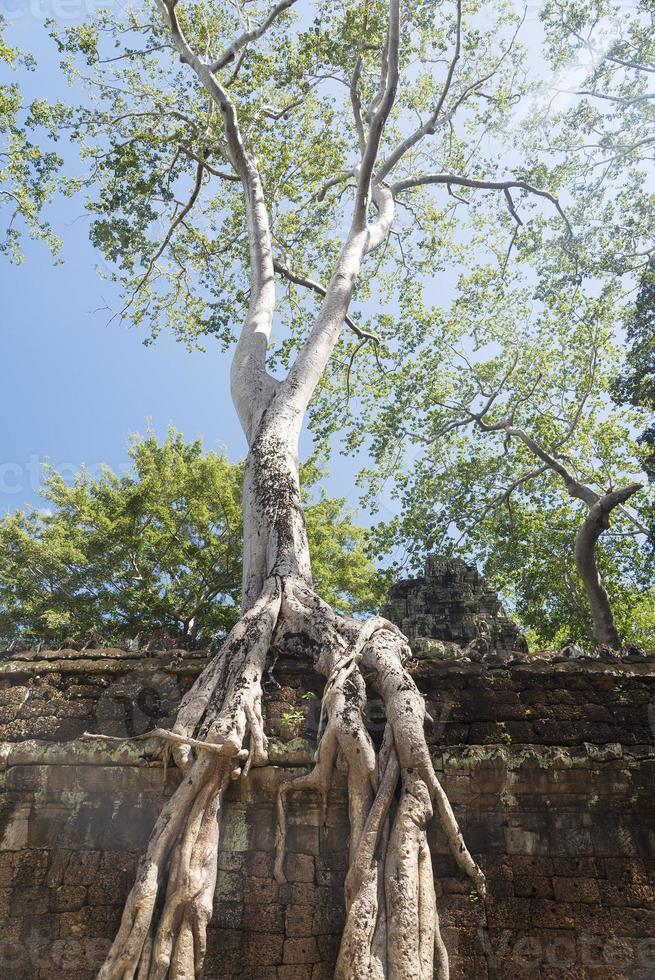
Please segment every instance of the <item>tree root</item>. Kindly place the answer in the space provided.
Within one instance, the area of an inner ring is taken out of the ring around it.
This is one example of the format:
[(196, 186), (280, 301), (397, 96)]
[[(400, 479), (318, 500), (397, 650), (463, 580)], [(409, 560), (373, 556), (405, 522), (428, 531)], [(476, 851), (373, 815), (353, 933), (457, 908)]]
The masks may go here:
[[(166, 980), (191, 980), (201, 974), (205, 953), (207, 924), (211, 916), (216, 880), (222, 798), (230, 779), (242, 775), (241, 764), (246, 759), (244, 770), (267, 762), (267, 746), (261, 711), (261, 680), (280, 609), (281, 589), (278, 578), (269, 579), (258, 602), (246, 613), (231, 632), (217, 657), (210, 663), (181, 702), (173, 732), (160, 732), (185, 777), (159, 816), (124, 909), (120, 928), (99, 974), (99, 980)], [(242, 749), (247, 735), (250, 749)]]
[[(468, 853), (446, 796), (434, 773), (423, 730), (425, 711), (423, 699), (403, 664), (408, 651), (404, 637), (390, 622), (375, 618), (364, 624), (338, 616), (305, 585), (271, 576), (266, 582), (261, 596), (230, 633), (224, 645), (182, 701), (172, 732), (157, 730), (147, 735), (162, 739), (185, 776), (159, 816), (125, 907), (119, 931), (99, 974), (100, 980), (189, 980), (201, 976), (216, 881), (222, 799), (231, 779), (244, 776), (251, 766), (267, 763), (267, 744), (261, 712), (262, 678), (270, 645), (284, 642), (285, 632), (304, 635), (319, 652), (315, 667), (327, 677), (322, 703), (319, 741), (313, 771), (279, 787), (275, 874), (278, 881), (285, 882), (286, 803), (289, 792), (305, 788), (318, 792), (326, 809), (332, 771), (339, 762), (347, 768), (350, 829), (349, 868), (345, 882), (346, 920), (335, 972), (336, 980), (424, 980), (448, 977), (447, 956), (439, 930), (432, 867), (425, 831), (436, 803), (444, 831), (457, 861), (484, 894), (484, 876)], [(362, 718), (367, 696), (363, 671), (386, 704), (387, 720), (381, 746), (377, 752)]]
[[(327, 676), (322, 711), (328, 717), (312, 772), (280, 787), (278, 798), (278, 828), (275, 872), (278, 881), (284, 882), (285, 802), (291, 789), (314, 788), (326, 799), (333, 766), (338, 753), (347, 766), (350, 819), (350, 857), (346, 885), (346, 919), (334, 980), (431, 980), (434, 973), (443, 980), (448, 977), (448, 959), (439, 929), (431, 859), (425, 831), (436, 803), (444, 832), (457, 862), (473, 881), (480, 894), (485, 895), (485, 877), (468, 852), (449, 803), (433, 769), (424, 733), (425, 705), (404, 663), (408, 653), (406, 641), (394, 625), (378, 618), (363, 626), (342, 620), (308, 590), (285, 588), (284, 613), (323, 642), (317, 667)], [(387, 721), (381, 751), (376, 754), (362, 717), (367, 694), (362, 669), (370, 670), (371, 682), (386, 704)]]

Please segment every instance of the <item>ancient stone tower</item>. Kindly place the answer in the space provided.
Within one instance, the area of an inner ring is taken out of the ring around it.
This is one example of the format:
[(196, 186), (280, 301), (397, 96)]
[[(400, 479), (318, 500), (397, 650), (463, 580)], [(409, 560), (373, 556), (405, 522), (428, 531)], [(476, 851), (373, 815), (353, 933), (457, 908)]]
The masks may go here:
[(427, 558), (424, 577), (400, 581), (391, 587), (389, 602), (383, 607), (382, 614), (400, 627), (410, 640), (413, 651), (417, 657), (437, 659), (461, 656), (464, 647), (474, 656), (495, 653), (527, 652), (527, 643), (515, 624), (507, 617), (495, 591), (489, 588), (478, 571), (460, 559), (431, 556)]

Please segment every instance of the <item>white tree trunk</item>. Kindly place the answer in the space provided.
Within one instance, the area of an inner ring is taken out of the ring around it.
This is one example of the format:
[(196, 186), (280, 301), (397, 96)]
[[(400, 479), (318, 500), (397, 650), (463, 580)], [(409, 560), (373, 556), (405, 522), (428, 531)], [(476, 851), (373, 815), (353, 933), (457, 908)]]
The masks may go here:
[[(286, 631), (305, 638), (317, 670), (327, 677), (322, 707), (325, 724), (319, 743), (315, 770), (280, 791), (276, 875), (283, 882), (286, 795), (296, 787), (314, 788), (327, 801), (333, 768), (339, 755), (347, 767), (351, 834), (350, 865), (346, 883), (347, 918), (335, 975), (340, 980), (432, 980), (436, 950), (438, 975), (447, 978), (447, 960), (439, 932), (426, 829), (435, 805), (456, 860), (484, 894), (484, 877), (468, 853), (447, 800), (435, 774), (424, 735), (425, 705), (404, 665), (409, 652), (405, 639), (393, 624), (379, 618), (363, 623), (337, 615), (313, 592), (304, 520), (299, 493), (295, 426), (281, 424), (289, 416), (264, 411), (249, 452), (245, 487), (247, 567), (244, 613), (224, 645), (182, 701), (173, 732), (156, 732), (170, 747), (185, 777), (159, 818), (126, 904), (119, 932), (99, 976), (103, 980), (178, 980), (201, 975), (216, 875), (222, 799), (230, 780), (246, 775), (252, 765), (265, 765), (268, 759), (262, 707), (262, 680), (270, 645), (283, 646)], [(363, 721), (368, 692), (360, 667), (364, 665), (387, 708), (387, 728), (381, 752), (376, 753)]]

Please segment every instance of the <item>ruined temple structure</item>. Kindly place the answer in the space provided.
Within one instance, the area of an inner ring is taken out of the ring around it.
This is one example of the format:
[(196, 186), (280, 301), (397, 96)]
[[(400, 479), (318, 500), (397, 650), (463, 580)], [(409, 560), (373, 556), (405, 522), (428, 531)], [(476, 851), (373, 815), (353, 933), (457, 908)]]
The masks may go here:
[(517, 627), (506, 615), (495, 591), (489, 588), (477, 570), (458, 558), (444, 558), (434, 555), (427, 558), (424, 577), (404, 580), (391, 586), (388, 603), (383, 607), (382, 614), (396, 624), (408, 636), (415, 656), (424, 659), (449, 659), (461, 656), (464, 647), (473, 659), (489, 654), (504, 655), (528, 652), (527, 642)]

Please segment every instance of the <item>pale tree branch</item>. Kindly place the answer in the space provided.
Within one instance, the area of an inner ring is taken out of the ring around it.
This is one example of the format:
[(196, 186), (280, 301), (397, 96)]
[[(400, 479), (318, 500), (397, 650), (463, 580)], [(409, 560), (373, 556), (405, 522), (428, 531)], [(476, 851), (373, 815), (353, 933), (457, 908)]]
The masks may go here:
[(605, 60), (622, 66), (649, 73), (655, 73), (655, 67), (645, 65), (636, 61), (626, 60), (610, 55), (606, 55)]
[(389, 0), (389, 15), (388, 40), (383, 70), (384, 91), (370, 120), (367, 139), (359, 170), (358, 183), (353, 220), (353, 226), (366, 224), (372, 176), (379, 149), (383, 131), (395, 100), (399, 77), (399, 43), (400, 37), (399, 0)]
[(609, 528), (610, 517), (613, 510), (624, 503), (642, 488), (641, 484), (636, 483), (607, 493), (600, 497), (590, 506), (585, 520), (576, 537), (575, 554), (576, 566), (585, 586), (591, 609), (592, 615), (594, 638), (600, 644), (604, 644), (614, 649), (619, 649), (621, 645), (614, 619), (609, 598), (596, 563), (595, 550), (599, 538), (603, 532)]
[(260, 107), (260, 111), (266, 116), (274, 120), (285, 118), (296, 108), (305, 104), (307, 94), (318, 86), (324, 81), (332, 76), (322, 74), (318, 76), (310, 83), (306, 84), (305, 88), (301, 95), (293, 99), (280, 108), (265, 104)]
[(157, 0), (157, 5), (171, 31), (173, 42), (182, 62), (191, 68), (220, 111), (223, 121), (229, 159), (242, 182), (247, 218), (250, 254), (250, 302), (234, 355), (231, 374), (232, 393), (245, 435), (250, 440), (257, 424), (277, 387), (277, 383), (266, 371), (266, 350), (272, 324), (275, 302), (275, 288), (269, 220), (261, 182), (255, 161), (246, 149), (239, 125), (236, 108), (225, 88), (214, 76), (211, 69), (195, 52), (185, 37), (176, 14), (176, 2)]
[(263, 22), (251, 30), (243, 32), (208, 68), (213, 73), (218, 72), (233, 60), (239, 52), (249, 44), (262, 36), (279, 16), (294, 4), (297, 0), (281, 0), (272, 9)]
[(608, 101), (615, 103), (619, 103), (627, 106), (655, 99), (655, 93), (645, 93), (641, 95), (631, 97), (627, 97), (602, 93), (591, 90), (576, 90), (574, 91), (565, 93), (589, 97), (597, 98), (601, 100)]
[(389, 64), (389, 25), (388, 27), (382, 54), (381, 68), (378, 88), (367, 109), (366, 116), (366, 120), (369, 124), (374, 112), (378, 109), (387, 87)]
[(360, 152), (363, 156), (366, 142), (366, 137), (362, 113), (362, 106), (359, 91), (359, 80), (361, 75), (362, 63), (362, 57), (361, 54), (357, 57), (350, 83), (350, 95), (353, 114)]
[(221, 179), (233, 182), (240, 182), (240, 177), (236, 174), (217, 170), (205, 159), (197, 154), (188, 147), (182, 147), (181, 152), (186, 156), (202, 165), (208, 173)]
[[(328, 290), (322, 284), (308, 277), (306, 277), (293, 271), (276, 259), (274, 259), (274, 269), (290, 282), (308, 289), (320, 296), (324, 298)], [(362, 340), (371, 340), (379, 343), (379, 337), (374, 333), (364, 330), (347, 314), (344, 319), (345, 324)]]
[[(371, 189), (372, 177), (385, 125), (394, 104), (399, 76), (400, 0), (389, 0), (387, 40), (387, 51), (381, 74), (384, 79), (384, 92), (371, 118), (365, 148), (357, 174), (358, 181), (350, 230), (336, 264), (321, 307), (309, 335), (281, 387), (279, 394), (279, 408), (289, 419), (291, 425), (299, 432), (307, 405), (337, 342), (346, 316), (362, 261), (367, 252), (378, 245), (389, 228), (393, 215), (393, 198), (389, 190), (376, 185)], [(371, 193), (378, 212), (378, 220), (372, 227), (367, 223)]]
[(491, 99), (492, 97), (481, 91), (481, 87), (494, 76), (514, 46), (516, 39), (525, 19), (525, 10), (507, 47), (493, 66), (488, 72), (465, 87), (445, 114), (444, 109), (447, 97), (451, 90), (456, 68), (461, 55), (462, 15), (462, 0), (457, 0), (456, 31), (455, 48), (439, 98), (434, 109), (426, 121), (402, 141), (377, 168), (378, 179), (382, 180), (387, 176), (404, 156), (426, 136), (434, 134), (438, 126), (452, 124), (452, 119), (459, 108), (475, 92), (481, 97)]
[(593, 506), (599, 498), (598, 494), (589, 487), (577, 479), (569, 469), (565, 467), (560, 458), (550, 453), (523, 429), (509, 424), (505, 424), (500, 426), (508, 435), (520, 439), (532, 453), (544, 462), (547, 466), (561, 477), (570, 496), (581, 500), (589, 507)]
[(378, 179), (383, 180), (403, 156), (414, 146), (422, 140), (425, 135), (432, 135), (435, 131), (436, 125), (451, 87), (454, 75), (461, 53), (462, 1), (457, 0), (456, 39), (453, 56), (450, 62), (445, 82), (436, 106), (427, 121), (419, 127), (404, 140), (396, 148), (380, 165), (377, 172)]
[(344, 171), (336, 174), (325, 182), (316, 195), (316, 200), (320, 202), (323, 201), (326, 195), (327, 191), (334, 187), (344, 183), (350, 178), (355, 175), (356, 171), (353, 169), (348, 171)]

